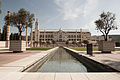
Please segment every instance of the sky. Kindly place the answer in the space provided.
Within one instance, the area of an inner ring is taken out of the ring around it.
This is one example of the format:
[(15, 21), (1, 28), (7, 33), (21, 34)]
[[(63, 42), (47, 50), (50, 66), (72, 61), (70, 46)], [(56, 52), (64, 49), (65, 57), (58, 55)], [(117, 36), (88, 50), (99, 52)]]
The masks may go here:
[[(7, 13), (7, 11), (13, 12), (17, 12), (20, 8), (24, 8), (32, 13), (36, 14), (35, 15), (35, 18), (39, 20), (39, 29), (60, 29), (58, 28), (67, 29), (88, 29), (91, 33), (93, 35), (101, 35), (101, 33), (99, 31), (95, 30), (96, 25), (94, 24), (95, 20), (99, 19), (99, 15), (104, 11), (105, 12), (109, 12), (107, 11), (114, 13), (116, 16), (116, 22), (118, 26), (118, 30), (112, 31), (111, 30), (110, 34), (119, 35), (120, 35), (120, 10), (119, 6), (120, 4), (120, 0), (1, 0), (2, 4), (1, 8), (2, 10), (2, 14), (0, 14), (0, 28), (1, 30), (4, 24), (4, 17)], [(17, 28), (15, 28), (11, 27), (9, 31), (14, 33), (18, 31)], [(33, 29), (35, 26), (35, 24), (33, 24)], [(23, 35), (25, 35), (25, 32), (23, 32)], [(30, 33), (30, 28), (29, 31), (28, 29), (29, 33)]]

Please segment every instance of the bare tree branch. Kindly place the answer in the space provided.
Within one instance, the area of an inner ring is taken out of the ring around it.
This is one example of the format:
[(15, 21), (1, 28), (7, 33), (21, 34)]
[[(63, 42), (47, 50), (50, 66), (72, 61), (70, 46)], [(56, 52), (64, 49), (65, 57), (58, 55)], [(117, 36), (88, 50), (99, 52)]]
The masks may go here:
[(116, 20), (115, 16), (116, 15), (109, 12), (105, 13), (104, 11), (100, 16), (100, 19), (95, 21), (96, 27), (96, 29), (103, 33), (103, 36), (105, 36), (105, 41), (107, 41), (107, 38), (110, 31), (113, 30), (117, 29), (117, 25), (113, 24), (115, 23), (115, 18)]

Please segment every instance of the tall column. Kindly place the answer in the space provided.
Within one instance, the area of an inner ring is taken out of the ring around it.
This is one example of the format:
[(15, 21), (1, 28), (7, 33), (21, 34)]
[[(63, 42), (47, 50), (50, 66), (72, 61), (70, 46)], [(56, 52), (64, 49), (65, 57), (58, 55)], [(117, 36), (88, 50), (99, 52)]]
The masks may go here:
[(80, 41), (82, 42), (83, 41), (82, 38), (82, 29), (80, 29), (80, 39), (81, 37)]
[(44, 41), (45, 43), (46, 36), (45, 29), (44, 32)]
[(39, 43), (39, 38), (40, 34), (39, 36), (39, 30), (37, 30), (38, 34), (37, 38), (38, 36), (38, 40), (37, 40)]
[(27, 32), (28, 26), (26, 24), (26, 47), (28, 47), (28, 39)]
[(77, 28), (76, 30), (76, 43), (77, 41)]
[(36, 19), (35, 26), (35, 42), (36, 40), (37, 44), (35, 44), (37, 48), (39, 45), (39, 26), (38, 19)]
[[(10, 27), (9, 21), (8, 19), (7, 26), (7, 31), (6, 40), (9, 41), (9, 27), (10, 29), (9, 25)], [(7, 14), (8, 18), (10, 17), (10, 13), (9, 10)]]
[(32, 25), (31, 28), (31, 47), (33, 47), (33, 36)]
[(8, 19), (7, 26), (7, 30), (6, 34), (7, 32), (6, 37), (6, 47), (9, 47), (9, 34), (10, 30), (9, 27), (10, 29), (10, 24), (9, 20), (10, 16), (10, 11), (8, 11), (7, 13)]

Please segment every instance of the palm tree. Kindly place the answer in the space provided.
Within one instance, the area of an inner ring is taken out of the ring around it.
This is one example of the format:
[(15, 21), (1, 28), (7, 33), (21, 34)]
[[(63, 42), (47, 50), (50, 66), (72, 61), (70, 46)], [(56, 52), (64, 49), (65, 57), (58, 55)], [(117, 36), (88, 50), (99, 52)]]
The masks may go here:
[[(19, 34), (19, 40), (21, 40), (21, 35), (23, 31), (25, 30), (26, 27), (26, 24), (28, 25), (28, 27), (31, 27), (32, 24), (34, 19), (34, 16), (33, 16), (34, 14), (30, 14), (30, 12), (25, 10), (24, 8), (21, 8), (18, 12), (14, 12), (10, 14), (9, 18), (8, 16), (5, 16), (5, 18), (4, 19), (7, 24), (9, 23), (11, 25), (18, 28), (18, 30), (19, 31), (18, 34)], [(31, 16), (32, 16), (32, 17)], [(32, 19), (31, 18), (32, 18)]]
[(30, 27), (31, 29), (31, 46), (32, 48), (32, 44), (33, 36), (32, 38), (33, 34), (32, 27), (34, 20), (35, 22), (34, 14), (32, 14), (28, 13), (28, 21), (26, 22), (26, 46), (27, 44), (28, 39), (27, 36), (27, 30), (28, 28), (27, 27)]

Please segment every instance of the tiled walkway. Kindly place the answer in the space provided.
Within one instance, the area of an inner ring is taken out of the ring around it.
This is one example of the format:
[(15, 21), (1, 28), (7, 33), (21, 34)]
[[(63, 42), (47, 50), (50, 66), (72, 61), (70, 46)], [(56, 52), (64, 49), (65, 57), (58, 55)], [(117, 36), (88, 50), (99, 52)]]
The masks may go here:
[[(3, 65), (3, 63), (1, 63), (0, 72), (0, 80), (120, 80), (120, 73), (48, 73), (32, 72), (20, 72), (22, 68), (23, 69), (36, 61), (41, 58), (48, 54), (52, 51), (56, 49), (57, 48), (43, 52), (36, 52), (33, 56), (33, 53), (25, 54), (11, 54), (11, 55), (10, 57), (9, 53), (5, 54), (0, 53), (0, 58), (3, 58), (1, 59), (0, 60), (1, 60), (5, 60)], [(98, 51), (95, 55), (94, 53), (94, 57), (91, 57), (87, 55), (85, 55), (85, 52), (82, 52), (82, 55), (95, 60), (102, 63), (109, 65), (116, 66), (116, 63), (113, 64), (113, 61), (115, 61), (119, 63), (120, 61), (120, 56), (119, 52), (115, 52), (112, 54), (99, 54)], [(119, 69), (120, 65), (120, 64), (117, 64), (117, 67), (115, 68)], [(78, 54), (81, 54), (79, 51)], [(7, 62), (5, 64), (5, 61)], [(75, 52), (77, 52), (76, 50)], [(7, 60), (5, 59), (9, 59)]]
[(36, 72), (32, 73), (27, 73), (13, 72), (10, 73), (9, 71), (9, 73), (5, 72), (3, 72), (1, 73), (0, 71), (0, 80), (120, 80), (120, 75), (116, 73), (34, 73)]
[(33, 55), (37, 54), (35, 53), (40, 53), (42, 51), (28, 51), (21, 53), (13, 53), (10, 51), (0, 51), (0, 66), (1, 66), (8, 63), (18, 60), (19, 60), (26, 57)]
[(94, 53), (93, 56), (85, 55), (87, 54), (82, 54), (82, 55), (94, 60), (103, 64), (109, 65), (110, 66), (115, 69), (120, 71), (120, 52), (116, 52), (108, 53), (107, 54), (98, 52), (92, 52)]

